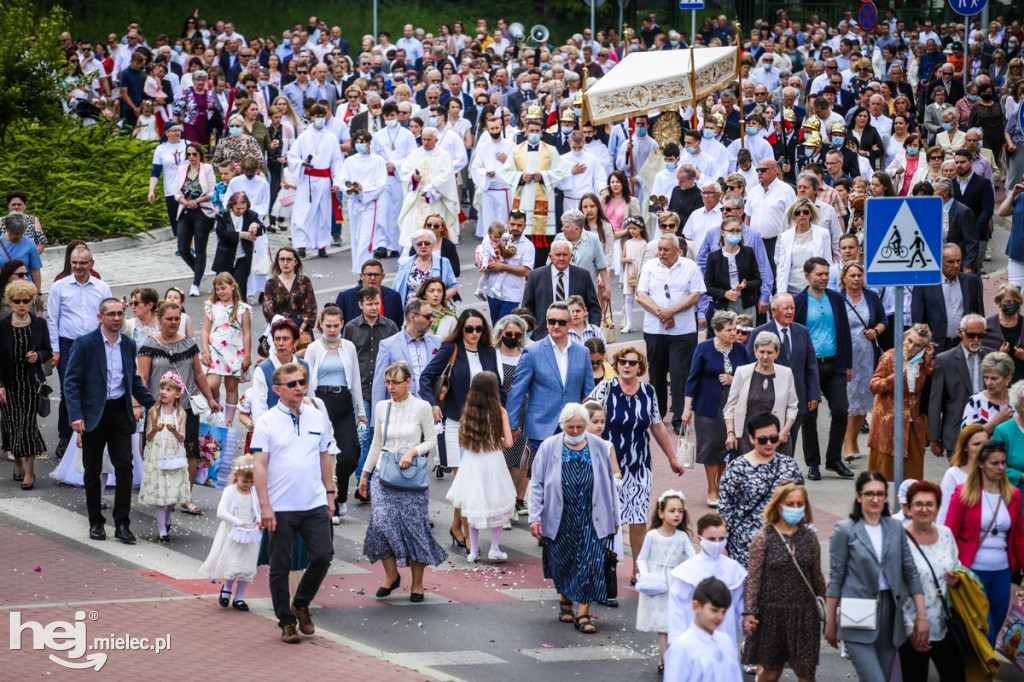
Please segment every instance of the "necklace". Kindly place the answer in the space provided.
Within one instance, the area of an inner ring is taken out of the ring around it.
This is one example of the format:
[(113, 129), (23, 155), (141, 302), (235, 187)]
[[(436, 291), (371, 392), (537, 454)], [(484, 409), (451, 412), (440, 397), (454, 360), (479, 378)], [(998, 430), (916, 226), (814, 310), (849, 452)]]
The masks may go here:
[(389, 128), (387, 132), (390, 143), (390, 147), (391, 151), (396, 151), (396, 141), (398, 133), (397, 130), (393, 136)]

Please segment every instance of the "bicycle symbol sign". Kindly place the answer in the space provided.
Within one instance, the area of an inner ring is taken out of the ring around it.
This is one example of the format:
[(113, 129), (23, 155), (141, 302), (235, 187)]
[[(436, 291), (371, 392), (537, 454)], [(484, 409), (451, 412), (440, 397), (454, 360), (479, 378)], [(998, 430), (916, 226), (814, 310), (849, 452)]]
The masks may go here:
[(867, 279), (870, 286), (881, 286), (937, 284), (941, 281), (941, 266), (942, 208), (941, 200), (934, 197), (919, 198), (873, 198), (868, 200), (866, 210), (866, 241), (868, 260)]

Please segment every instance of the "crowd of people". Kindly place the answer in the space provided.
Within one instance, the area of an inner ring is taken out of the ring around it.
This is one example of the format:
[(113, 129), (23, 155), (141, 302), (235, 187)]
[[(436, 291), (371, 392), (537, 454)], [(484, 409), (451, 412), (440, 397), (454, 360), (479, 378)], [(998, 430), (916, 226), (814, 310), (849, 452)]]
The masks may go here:
[[(813, 680), (823, 634), (832, 647), (841, 640), (861, 680), (888, 680), (898, 660), (905, 679), (926, 679), (930, 660), (943, 680), (964, 679), (965, 660), (986, 667), (1010, 600), (1011, 575), (1024, 561), (1024, 94), (1021, 21), (938, 24), (888, 13), (870, 32), (849, 18), (792, 20), (785, 9), (740, 35), (725, 16), (706, 19), (696, 35), (661, 28), (654, 13), (637, 29), (588, 30), (527, 48), (502, 20), (441, 24), (437, 33), (407, 24), (393, 44), (389, 30), (352, 45), (315, 16), (280, 35), (244, 38), (231, 22), (187, 17), (180, 36), (149, 36), (136, 23), (102, 41), (66, 36), (71, 112), (90, 124), (90, 103), (125, 134), (156, 142), (148, 201), (163, 191), (179, 255), (194, 274), (188, 295), (200, 297), (214, 231), (216, 276), (195, 328), (182, 310), (183, 294), (141, 287), (120, 302), (94, 270), (89, 245), (68, 244), (65, 266), (42, 304), (40, 252), (47, 243), (40, 221), (28, 213), (28, 196), (9, 192), (0, 280), (8, 315), (0, 322), (0, 412), (5, 446), (23, 490), (35, 486), (34, 457), (47, 450), (35, 422), (38, 388), (55, 366), (62, 388), (57, 456), (80, 447), (92, 539), (105, 539), (102, 491), (109, 473), (117, 477), (113, 515), (118, 539), (134, 543), (129, 515), (134, 452), (146, 456), (140, 502), (156, 507), (159, 541), (170, 541), (169, 511), (204, 512), (191, 501), (201, 414), (221, 412), (249, 432), (217, 514), (223, 523), (203, 572), (225, 581), (220, 604), (241, 609), (257, 563), (269, 563), (273, 602), (285, 643), (316, 632), (308, 607), (332, 560), (331, 526), (348, 514), (349, 489), (371, 507), (364, 554), (385, 567), (377, 598), (387, 598), (401, 585), (399, 567), (412, 567), (410, 599), (423, 602), (426, 565), (438, 565), (449, 555), (435, 538), (428, 514), (430, 478), (452, 475), (449, 539), (472, 564), (483, 559), (480, 530), (491, 531), (488, 561), (506, 561), (501, 532), (526, 517), (560, 597), (559, 620), (591, 635), (593, 604), (618, 606), (616, 567), (630, 546), (630, 583), (640, 591), (637, 630), (657, 633), (668, 679), (740, 679), (739, 643), (760, 680), (777, 680), (784, 667)], [(593, 124), (582, 93), (635, 52), (736, 45), (741, 62), (733, 83), (678, 111), (645, 112), (609, 124)], [(905, 288), (903, 338), (894, 338), (895, 289), (869, 287), (864, 254), (865, 205), (876, 197), (940, 196), (943, 206), (942, 284)], [(828, 579), (822, 574), (810, 490), (825, 475), (855, 479), (854, 511), (834, 528)], [(321, 301), (302, 262), (313, 253), (325, 258), (347, 228), (356, 283), (329, 302)], [(654, 456), (664, 456), (676, 476), (690, 447), (706, 476), (706, 511), (691, 529), (692, 500), (675, 490), (654, 497)], [(999, 287), (987, 318), (983, 277), (996, 214), (1011, 219), (1006, 283)], [(986, 635), (959, 650), (943, 601), (981, 604)], [(901, 522), (889, 517), (894, 458), (902, 452)], [(456, 246), (477, 242), (472, 266), (481, 277), (472, 293)], [(941, 485), (926, 480), (925, 456), (949, 457)], [(271, 253), (267, 233), (286, 231), (292, 244)], [(618, 335), (642, 330), (642, 341), (609, 348)], [(867, 433), (867, 470), (856, 475), (861, 439)], [(895, 377), (894, 345), (902, 344), (905, 376)], [(267, 331), (260, 337), (251, 316), (261, 306)], [(893, 434), (895, 409), (903, 409), (903, 434)], [(904, 381), (904, 405), (895, 405), (894, 382)], [(706, 676), (687, 677), (683, 667), (700, 663)]]

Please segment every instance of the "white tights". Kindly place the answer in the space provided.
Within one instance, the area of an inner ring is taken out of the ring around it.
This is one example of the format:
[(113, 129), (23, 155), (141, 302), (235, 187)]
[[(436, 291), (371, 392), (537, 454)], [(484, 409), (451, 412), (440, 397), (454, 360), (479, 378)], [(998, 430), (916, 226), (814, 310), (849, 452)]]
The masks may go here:
[(623, 319), (622, 328), (628, 328), (632, 327), (632, 317), (635, 298), (635, 294), (624, 294), (623, 298), (624, 302)]
[[(479, 555), (479, 529), (471, 526), (469, 529), (470, 549), (470, 553)], [(490, 550), (496, 552), (500, 551), (500, 541), (503, 529), (500, 525), (491, 529), (492, 533)]]

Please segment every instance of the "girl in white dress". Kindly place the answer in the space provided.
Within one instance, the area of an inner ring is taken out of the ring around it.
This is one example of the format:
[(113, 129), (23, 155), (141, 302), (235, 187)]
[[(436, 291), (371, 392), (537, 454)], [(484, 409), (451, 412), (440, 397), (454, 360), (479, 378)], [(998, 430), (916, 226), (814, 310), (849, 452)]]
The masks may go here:
[(152, 100), (144, 100), (142, 104), (136, 126), (132, 134), (138, 140), (146, 141), (159, 140), (160, 138), (157, 128), (157, 119), (154, 112), (154, 106)]
[(689, 515), (685, 508), (683, 492), (668, 490), (659, 497), (644, 543), (636, 562), (640, 571), (637, 582), (638, 591), (651, 582), (664, 584), (665, 590), (655, 594), (639, 593), (636, 629), (640, 632), (656, 632), (661, 655), (659, 670), (663, 667), (665, 653), (668, 647), (668, 587), (670, 578), (669, 573), (684, 561), (694, 556), (695, 551), (689, 538)]
[(484, 371), (472, 379), (460, 422), (459, 444), (464, 450), (457, 473), (446, 497), (469, 523), (470, 547), (466, 562), (475, 563), (479, 557), (479, 529), (491, 529), (492, 536), (488, 558), (493, 561), (505, 561), (508, 555), (500, 550), (502, 527), (515, 508), (516, 491), (501, 449), (511, 447), (513, 443), (507, 414), (501, 404), (498, 378), (494, 373)]
[(643, 261), (643, 253), (648, 241), (646, 229), (641, 220), (627, 220), (627, 226), (628, 234), (621, 239), (621, 254), (622, 274), (621, 283), (623, 295), (622, 333), (629, 333), (633, 331), (632, 322), (632, 316), (635, 297), (636, 286)]
[(181, 404), (181, 396), (184, 391), (184, 383), (178, 375), (169, 371), (160, 378), (158, 402), (150, 409), (147, 421), (145, 459), (142, 485), (139, 497), (140, 504), (155, 505), (159, 541), (165, 543), (169, 541), (170, 514), (176, 505), (187, 502), (191, 500), (186, 452), (184, 446), (186, 416)]
[[(261, 513), (258, 497), (252, 490), (254, 481), (254, 458), (250, 455), (241, 455), (234, 460), (230, 484), (225, 488), (216, 514), (221, 521), (208, 556), (200, 568), (200, 573), (205, 577), (224, 580), (218, 601), (224, 609), (231, 603), (233, 608), (246, 612), (250, 609), (243, 599), (245, 592), (256, 574), (261, 535), (260, 525)], [(231, 601), (232, 591), (235, 597)]]

